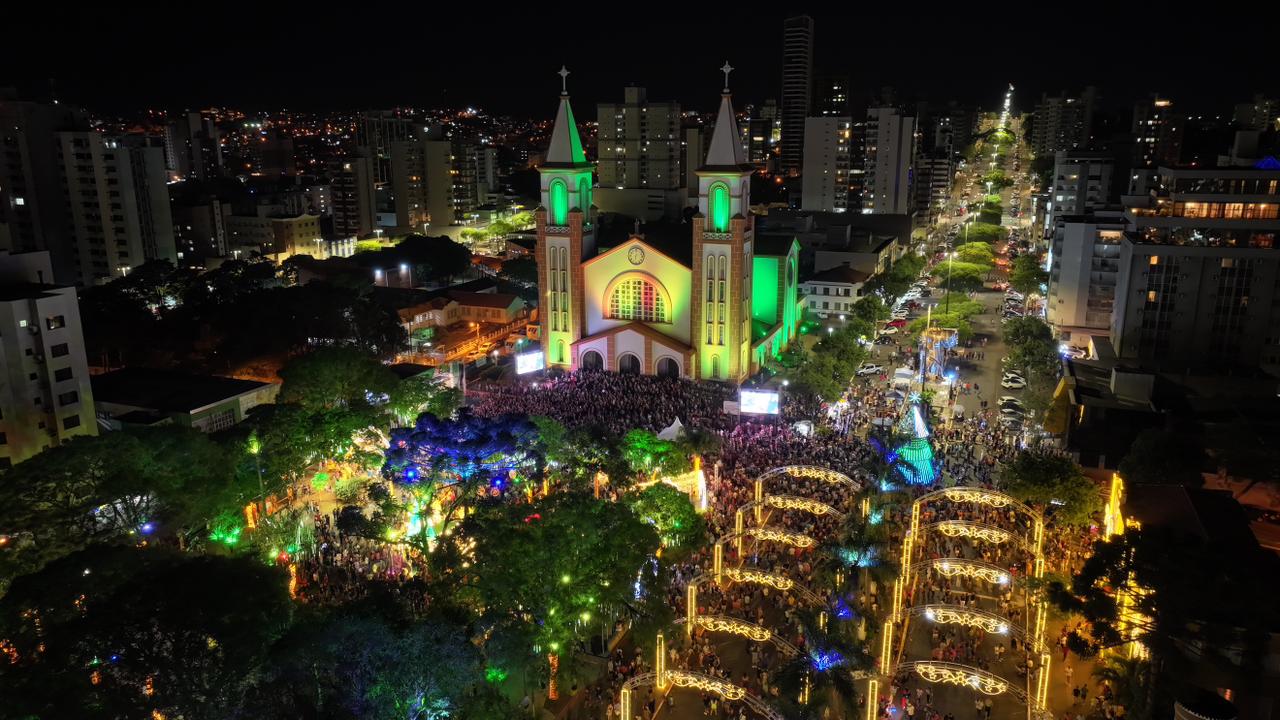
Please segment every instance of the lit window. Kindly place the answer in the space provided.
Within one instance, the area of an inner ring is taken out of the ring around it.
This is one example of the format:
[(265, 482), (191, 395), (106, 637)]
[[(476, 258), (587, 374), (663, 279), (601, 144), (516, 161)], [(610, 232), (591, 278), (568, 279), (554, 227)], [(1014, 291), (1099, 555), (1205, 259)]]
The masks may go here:
[(664, 323), (668, 322), (667, 313), (667, 303), (662, 294), (655, 285), (645, 280), (637, 278), (622, 281), (614, 289), (609, 299), (610, 318)]

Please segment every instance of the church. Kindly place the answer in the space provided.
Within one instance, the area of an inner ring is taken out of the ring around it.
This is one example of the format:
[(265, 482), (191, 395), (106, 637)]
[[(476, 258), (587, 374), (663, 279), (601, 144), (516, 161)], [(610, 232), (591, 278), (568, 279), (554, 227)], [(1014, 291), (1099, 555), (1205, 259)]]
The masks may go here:
[(536, 211), (540, 338), (547, 367), (569, 370), (600, 369), (624, 373), (741, 382), (795, 340), (803, 313), (797, 290), (799, 247), (795, 240), (756, 239), (750, 207), (750, 176), (754, 169), (746, 160), (730, 96), (726, 63), (724, 90), (706, 158), (698, 171), (697, 207), (689, 222), (657, 231), (641, 225), (611, 239), (602, 230), (592, 198), (594, 166), (586, 160), (567, 92), (563, 87), (548, 150), (540, 171), (540, 205)]

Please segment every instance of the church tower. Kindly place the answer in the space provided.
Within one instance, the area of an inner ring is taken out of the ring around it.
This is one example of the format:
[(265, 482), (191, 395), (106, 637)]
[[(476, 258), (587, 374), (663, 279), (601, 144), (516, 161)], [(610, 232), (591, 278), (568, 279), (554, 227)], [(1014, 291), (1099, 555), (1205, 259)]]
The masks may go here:
[(750, 214), (749, 182), (753, 168), (746, 160), (731, 101), (728, 79), (732, 69), (726, 61), (724, 68), (725, 82), (719, 110), (705, 163), (696, 172), (698, 179), (698, 212), (693, 217), (692, 304), (692, 334), (698, 355), (698, 378), (740, 382), (750, 374), (751, 298), (753, 264), (753, 220)]
[(584, 333), (582, 262), (596, 254), (595, 227), (595, 209), (592, 202), (593, 165), (587, 163), (567, 92), (567, 68), (559, 71), (562, 83), (560, 102), (545, 160), (540, 167), (540, 205), (535, 211), (537, 241), (536, 248), (540, 296), (539, 309), (541, 342), (547, 367), (570, 369), (575, 366), (572, 346)]

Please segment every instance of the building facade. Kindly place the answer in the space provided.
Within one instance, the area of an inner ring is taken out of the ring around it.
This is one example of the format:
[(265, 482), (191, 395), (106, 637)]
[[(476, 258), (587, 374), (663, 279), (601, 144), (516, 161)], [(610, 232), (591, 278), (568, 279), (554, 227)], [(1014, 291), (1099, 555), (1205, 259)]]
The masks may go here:
[(784, 23), (783, 41), (782, 104), (781, 131), (781, 168), (788, 172), (799, 172), (802, 166), (805, 119), (809, 114), (812, 102), (814, 38), (814, 22), (810, 16), (802, 15), (786, 19)]
[(1055, 97), (1043, 95), (1039, 103), (1035, 106), (1029, 145), (1036, 156), (1048, 156), (1061, 151), (1071, 151), (1088, 145), (1092, 130), (1096, 92), (1093, 87), (1087, 87), (1079, 98), (1067, 96), (1065, 92)]
[(1110, 329), (1117, 285), (1121, 245), (1126, 225), (1120, 210), (1099, 210), (1085, 215), (1065, 215), (1055, 229), (1051, 246), (1048, 291), (1046, 310), (1048, 322), (1056, 328), (1063, 339), (1076, 346), (1087, 347), (1090, 335), (1106, 334)]
[(52, 266), (47, 252), (0, 255), (0, 379), (0, 468), (8, 467), (77, 436), (98, 434), (75, 288), (52, 284)]
[(1060, 151), (1056, 153), (1046, 218), (1045, 235), (1051, 238), (1061, 217), (1083, 215), (1106, 204), (1112, 192), (1114, 163), (1110, 155), (1097, 153)]
[(868, 108), (864, 152), (864, 186), (862, 212), (869, 214), (911, 214), (914, 209), (911, 171), (915, 150), (915, 117), (901, 115), (896, 108)]
[(595, 205), (592, 196), (592, 165), (586, 161), (567, 93), (562, 94), (545, 163), (541, 167), (541, 206), (536, 210), (540, 333), (547, 366), (568, 369), (599, 369), (629, 373), (741, 382), (767, 354), (779, 352), (796, 336), (799, 314), (796, 295), (798, 247), (793, 241), (783, 251), (756, 248), (748, 179), (754, 168), (747, 163), (730, 98), (725, 90), (706, 157), (697, 172), (697, 213), (692, 217), (691, 236), (675, 247), (660, 248), (637, 229), (623, 241), (604, 251), (598, 249)]
[(1121, 243), (1117, 289), (1110, 337), (1119, 357), (1159, 369), (1190, 370), (1201, 368), (1261, 367), (1275, 369), (1280, 365), (1280, 262), (1276, 242), (1280, 229), (1280, 170), (1253, 168), (1158, 168), (1158, 186), (1144, 198), (1128, 200), (1125, 217), (1128, 227)]
[(332, 163), (330, 167), (330, 199), (332, 210), (334, 235), (341, 238), (364, 237), (372, 233), (376, 225), (376, 206), (374, 161), (369, 151), (362, 148), (352, 155)]
[(403, 230), (421, 232), (425, 226), (454, 224), (454, 184), (452, 143), (444, 139), (415, 139), (393, 143), (391, 151), (391, 176), (394, 189), (397, 226)]
[(849, 179), (853, 159), (851, 155), (851, 118), (847, 116), (830, 116), (808, 117), (805, 122), (805, 136), (801, 209), (807, 211), (846, 212), (849, 208), (850, 183)]

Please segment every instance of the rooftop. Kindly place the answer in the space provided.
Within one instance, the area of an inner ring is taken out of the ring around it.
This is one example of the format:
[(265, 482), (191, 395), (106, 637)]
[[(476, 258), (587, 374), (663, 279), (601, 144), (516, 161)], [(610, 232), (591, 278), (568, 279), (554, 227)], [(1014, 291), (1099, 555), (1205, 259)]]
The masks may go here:
[(43, 298), (56, 297), (59, 286), (34, 283), (6, 283), (0, 286), (0, 301), (7, 302)]
[(269, 383), (208, 375), (197, 375), (178, 371), (131, 367), (93, 376), (90, 380), (95, 401), (131, 406), (170, 413), (186, 413), (269, 386)]
[(870, 278), (870, 274), (853, 268), (847, 265), (840, 265), (817, 273), (808, 279), (807, 282), (841, 283), (855, 285), (863, 283)]

